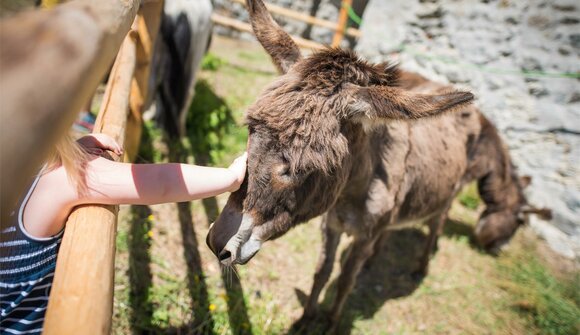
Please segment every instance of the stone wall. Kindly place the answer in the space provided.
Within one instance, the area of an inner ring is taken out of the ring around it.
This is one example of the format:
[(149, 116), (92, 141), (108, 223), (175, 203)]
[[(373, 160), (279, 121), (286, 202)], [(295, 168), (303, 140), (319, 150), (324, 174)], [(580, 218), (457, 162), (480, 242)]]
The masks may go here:
[(526, 1), (506, 0), (371, 0), (366, 9), (361, 27), (363, 35), (356, 48), (361, 54), (374, 61), (396, 58), (404, 68), (418, 72), (432, 79), (456, 84), (470, 89), (476, 94), (478, 106), (496, 125), (509, 146), (514, 161), (520, 172), (533, 177), (532, 185), (526, 191), (532, 204), (551, 208), (555, 216), (550, 223), (532, 217), (531, 225), (558, 252), (568, 257), (580, 259), (580, 79), (541, 76), (521, 75), (521, 71), (537, 71), (551, 73), (580, 73), (580, 3), (576, 0), (530, 0)]

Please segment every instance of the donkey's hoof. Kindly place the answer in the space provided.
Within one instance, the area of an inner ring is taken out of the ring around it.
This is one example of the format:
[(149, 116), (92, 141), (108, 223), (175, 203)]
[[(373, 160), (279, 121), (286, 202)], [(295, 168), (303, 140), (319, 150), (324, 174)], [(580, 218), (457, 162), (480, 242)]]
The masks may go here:
[(309, 315), (303, 314), (301, 318), (296, 321), (292, 326), (288, 334), (304, 334), (310, 331), (311, 326), (315, 323), (315, 321), (317, 318), (317, 314), (310, 313)]
[(336, 325), (339, 323), (333, 323), (328, 315), (322, 313), (318, 313), (313, 315), (304, 315), (298, 320), (293, 324), (288, 334), (337, 334), (337, 329)]

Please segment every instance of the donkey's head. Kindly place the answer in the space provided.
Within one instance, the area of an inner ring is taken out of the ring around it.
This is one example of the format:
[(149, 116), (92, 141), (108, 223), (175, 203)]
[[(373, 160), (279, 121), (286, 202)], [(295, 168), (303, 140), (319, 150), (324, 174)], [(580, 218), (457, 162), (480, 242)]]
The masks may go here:
[(524, 194), (524, 189), (531, 183), (531, 177), (527, 176), (517, 177), (512, 166), (511, 169), (512, 172), (509, 185), (504, 185), (501, 189), (493, 190), (504, 194), (503, 201), (499, 209), (493, 207), (488, 207), (482, 214), (477, 224), (475, 231), (475, 237), (479, 245), (492, 254), (498, 254), (502, 249), (511, 239), (519, 227), (528, 223), (530, 214), (535, 214), (545, 220), (550, 220), (552, 216), (551, 210), (544, 208), (536, 208), (528, 204), (527, 200)]
[(383, 120), (410, 120), (439, 114), (469, 102), (473, 99), (473, 95), (466, 92), (450, 92), (438, 95), (429, 95), (413, 93), (397, 87), (398, 71), (396, 67), (385, 63), (373, 65), (362, 60), (352, 52), (330, 48), (305, 58), (301, 57), (298, 47), (274, 22), (262, 2), (248, 0), (250, 19), (258, 39), (272, 58), (282, 76), (268, 87), (247, 112), (247, 124), (249, 128), (248, 163), (248, 174), (240, 190), (231, 195), (221, 215), (210, 229), (207, 240), (209, 246), (224, 264), (245, 263), (257, 252), (264, 241), (281, 236), (292, 227), (324, 212), (335, 202), (346, 182), (353, 162), (352, 143), (363, 134), (362, 126)]

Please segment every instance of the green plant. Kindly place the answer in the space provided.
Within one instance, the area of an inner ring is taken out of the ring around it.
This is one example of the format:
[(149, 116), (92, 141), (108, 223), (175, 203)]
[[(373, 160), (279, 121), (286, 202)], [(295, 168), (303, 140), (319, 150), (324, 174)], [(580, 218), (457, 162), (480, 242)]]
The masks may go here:
[(478, 194), (477, 187), (476, 183), (472, 183), (467, 186), (459, 193), (458, 198), (460, 203), (467, 208), (472, 210), (477, 209), (481, 201)]
[(220, 67), (226, 63), (224, 60), (217, 56), (211, 53), (207, 53), (202, 60), (201, 64), (201, 68), (204, 70), (211, 71), (217, 71)]
[(235, 122), (231, 110), (225, 101), (214, 93), (213, 89), (207, 81), (200, 79), (195, 86), (196, 93), (190, 108), (187, 120), (187, 134), (192, 151), (198, 164), (206, 165), (218, 162), (227, 150), (225, 143), (226, 137), (234, 130)]
[(517, 298), (513, 305), (515, 309), (531, 321), (538, 329), (540, 333), (558, 335), (577, 334), (580, 329), (580, 302), (578, 288), (580, 283), (578, 274), (573, 275), (572, 278), (558, 279), (545, 267), (537, 257), (521, 250), (517, 250), (501, 258), (498, 264), (500, 272), (509, 280), (502, 285)]

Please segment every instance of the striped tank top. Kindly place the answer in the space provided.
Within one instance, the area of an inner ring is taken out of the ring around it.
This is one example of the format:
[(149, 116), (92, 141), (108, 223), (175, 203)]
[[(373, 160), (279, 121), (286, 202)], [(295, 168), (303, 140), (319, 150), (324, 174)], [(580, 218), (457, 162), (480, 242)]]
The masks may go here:
[(0, 232), (0, 334), (41, 334), (56, 264), (56, 259), (62, 236), (62, 232), (52, 238), (36, 238), (31, 236), (25, 231), (22, 219), (24, 209), (40, 177), (37, 177), (17, 210), (11, 214), (9, 223)]

